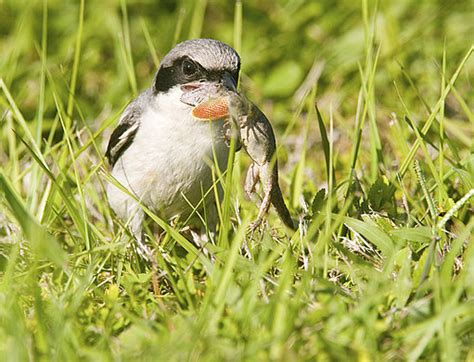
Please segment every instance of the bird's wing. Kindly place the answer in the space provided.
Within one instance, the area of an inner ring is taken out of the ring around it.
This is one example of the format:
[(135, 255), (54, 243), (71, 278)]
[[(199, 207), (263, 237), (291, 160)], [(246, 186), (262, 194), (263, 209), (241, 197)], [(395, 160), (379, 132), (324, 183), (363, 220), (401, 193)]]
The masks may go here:
[(139, 98), (129, 104), (124, 111), (121, 117), (118, 125), (112, 133), (109, 141), (105, 155), (107, 158), (112, 168), (118, 160), (132, 143), (140, 125), (140, 116), (142, 112), (142, 108), (140, 105)]

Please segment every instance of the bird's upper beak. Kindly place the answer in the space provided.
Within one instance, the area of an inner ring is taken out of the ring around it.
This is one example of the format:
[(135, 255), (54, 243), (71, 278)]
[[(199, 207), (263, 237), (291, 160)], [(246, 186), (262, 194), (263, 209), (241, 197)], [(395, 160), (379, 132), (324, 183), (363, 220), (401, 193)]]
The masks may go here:
[(225, 72), (222, 76), (221, 79), (221, 83), (223, 87), (229, 91), (233, 92), (237, 92), (237, 81), (229, 72)]

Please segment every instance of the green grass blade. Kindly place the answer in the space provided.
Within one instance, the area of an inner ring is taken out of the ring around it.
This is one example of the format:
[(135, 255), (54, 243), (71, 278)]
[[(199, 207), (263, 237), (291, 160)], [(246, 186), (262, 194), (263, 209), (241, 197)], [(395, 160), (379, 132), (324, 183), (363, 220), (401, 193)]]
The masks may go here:
[(66, 270), (67, 259), (66, 255), (52, 235), (48, 233), (46, 229), (36, 221), (34, 217), (29, 213), (24, 203), (16, 191), (15, 191), (2, 170), (0, 170), (0, 189), (7, 202), (10, 207), (13, 214), (18, 222), (21, 226), (26, 238), (30, 242), (33, 249), (41, 257), (45, 257), (53, 262), (59, 267)]

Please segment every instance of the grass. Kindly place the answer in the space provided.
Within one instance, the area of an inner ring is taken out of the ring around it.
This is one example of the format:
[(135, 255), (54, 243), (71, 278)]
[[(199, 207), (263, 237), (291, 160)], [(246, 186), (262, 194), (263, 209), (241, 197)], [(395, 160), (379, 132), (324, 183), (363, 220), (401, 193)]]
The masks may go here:
[[(264, 1), (259, 3), (218, 1), (142, 2), (128, 0), (101, 2), (57, 2), (53, 0), (32, 2), (0, 1), (0, 115), (0, 360), (361, 360), (424, 360), (465, 361), (474, 360), (474, 249), (473, 238), (474, 154), (472, 5), (469, 1), (439, 2)], [(160, 295), (152, 287), (153, 267), (137, 254), (130, 235), (108, 207), (103, 185), (112, 181), (102, 155), (109, 135), (126, 103), (149, 85), (158, 62), (175, 43), (190, 36), (214, 37), (234, 45), (242, 55), (241, 89), (265, 111), (274, 126), (279, 144), (280, 182), (291, 211), (301, 224), (295, 234), (284, 228), (272, 210), (264, 231), (247, 235), (247, 225), (256, 217), (257, 207), (243, 196), (242, 183), (249, 160), (242, 152), (236, 154), (230, 172), (214, 175), (226, 191), (219, 211), (223, 220), (214, 244), (194, 245), (178, 225), (170, 225), (149, 210), (151, 244), (155, 249)], [(157, 246), (152, 224), (158, 224), (164, 229)]]

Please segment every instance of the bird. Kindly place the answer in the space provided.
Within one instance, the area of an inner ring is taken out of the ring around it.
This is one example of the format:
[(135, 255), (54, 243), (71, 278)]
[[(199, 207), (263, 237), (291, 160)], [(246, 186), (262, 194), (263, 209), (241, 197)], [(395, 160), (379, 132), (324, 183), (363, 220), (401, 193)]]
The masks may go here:
[(241, 62), (238, 54), (232, 47), (220, 41), (212, 39), (193, 39), (179, 43), (163, 58), (150, 86), (144, 91), (125, 108), (116, 127), (110, 137), (105, 155), (112, 167), (111, 176), (128, 191), (126, 192), (113, 182), (108, 183), (106, 191), (109, 204), (119, 218), (126, 222), (134, 236), (141, 238), (143, 230), (144, 212), (140, 202), (164, 219), (171, 219), (177, 217), (188, 218), (195, 206), (201, 205), (201, 209), (206, 208), (207, 222), (214, 226), (217, 222), (214, 192), (210, 192), (204, 203), (200, 203), (204, 195), (213, 185), (212, 166), (217, 164), (221, 171), (225, 171), (229, 152), (228, 140), (225, 135), (227, 120), (218, 118), (212, 122), (205, 122), (193, 116), (192, 112), (194, 107), (205, 99), (224, 90), (235, 91), (238, 83)]
[[(226, 170), (230, 146), (229, 138), (234, 138), (239, 150), (240, 139), (254, 163), (251, 172), (253, 186), (258, 181), (258, 169), (263, 182), (265, 195), (259, 214), (258, 224), (267, 211), (271, 202), (286, 225), (292, 227), (293, 223), (282, 197), (278, 182), (275, 158), (276, 145), (273, 131), (269, 122), (261, 111), (237, 91), (241, 64), (240, 55), (230, 46), (215, 39), (192, 39), (179, 43), (163, 58), (150, 86), (125, 108), (116, 127), (112, 133), (105, 154), (112, 168), (111, 175), (118, 182), (109, 182), (106, 191), (109, 203), (117, 216), (125, 222), (145, 253), (150, 254), (142, 242), (143, 234), (144, 211), (140, 203), (155, 212), (163, 219), (188, 218), (197, 210), (205, 212), (207, 228), (214, 231), (218, 221), (216, 204), (222, 196), (222, 189), (217, 185), (217, 192), (207, 192), (214, 186), (213, 167), (217, 166), (222, 173)], [(232, 133), (232, 112), (238, 115), (234, 118), (242, 136)], [(233, 112), (232, 104), (239, 104)], [(244, 109), (249, 109), (250, 113), (246, 115)], [(253, 191), (254, 187), (249, 187), (247, 191)]]

